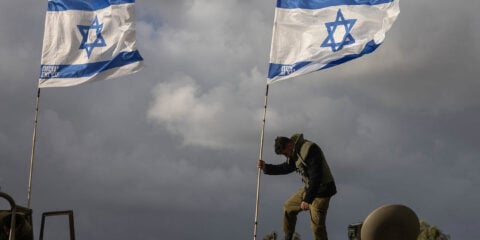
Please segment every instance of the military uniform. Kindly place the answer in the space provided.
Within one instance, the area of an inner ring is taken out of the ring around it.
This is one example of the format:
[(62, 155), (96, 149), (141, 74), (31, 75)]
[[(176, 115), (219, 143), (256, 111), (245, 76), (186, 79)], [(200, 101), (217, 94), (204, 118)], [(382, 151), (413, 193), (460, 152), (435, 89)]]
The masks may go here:
[(294, 194), (285, 202), (284, 207), (283, 230), (286, 235), (286, 239), (289, 240), (295, 231), (295, 227), (298, 213), (302, 211), (300, 206), (302, 201), (308, 203), (310, 212), (312, 230), (316, 240), (328, 240), (325, 222), (330, 199), (337, 192), (335, 182), (321, 148), (316, 144), (303, 138), (303, 134), (295, 134), (290, 138), (295, 144), (292, 156), (283, 163), (278, 165), (268, 164), (263, 168), (264, 173), (268, 175), (282, 175), (297, 171), (302, 177), (304, 183), (304, 187)]

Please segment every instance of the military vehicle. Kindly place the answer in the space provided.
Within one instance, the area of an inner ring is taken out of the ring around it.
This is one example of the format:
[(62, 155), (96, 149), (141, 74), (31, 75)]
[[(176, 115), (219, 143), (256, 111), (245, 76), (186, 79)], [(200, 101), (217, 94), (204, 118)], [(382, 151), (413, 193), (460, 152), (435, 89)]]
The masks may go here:
[[(363, 222), (356, 223), (348, 225), (348, 236), (349, 240), (416, 240), (420, 232), (420, 225), (418, 217), (413, 210), (403, 205), (384, 205), (374, 210), (367, 216)], [(33, 240), (32, 210), (28, 208), (17, 205), (11, 196), (0, 191), (0, 198), (7, 200), (10, 205), (10, 209), (0, 210), (0, 240)], [(63, 211), (46, 212), (42, 213), (40, 233), (39, 239), (43, 240), (45, 221), (46, 217), (53, 216), (64, 215), (68, 216), (69, 222), (69, 226), (70, 240), (75, 240), (73, 210)]]

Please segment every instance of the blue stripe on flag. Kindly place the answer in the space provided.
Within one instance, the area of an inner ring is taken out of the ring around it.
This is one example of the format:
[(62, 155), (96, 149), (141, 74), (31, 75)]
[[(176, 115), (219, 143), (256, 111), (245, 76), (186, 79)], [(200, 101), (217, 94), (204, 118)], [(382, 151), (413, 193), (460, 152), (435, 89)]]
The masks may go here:
[[(270, 63), (269, 66), (268, 78), (271, 79), (278, 77), (287, 76), (291, 74), (312, 63), (311, 61), (304, 61), (291, 64), (280, 64)], [(357, 58), (363, 55), (371, 53), (377, 49), (381, 44), (377, 44), (371, 39), (360, 53), (356, 54), (345, 55), (345, 56), (341, 58), (327, 63), (321, 67), (312, 71), (316, 71), (336, 66)]]
[(299, 69), (311, 63), (311, 61), (302, 61), (304, 62), (299, 62), (292, 64), (279, 64), (271, 63), (269, 66), (268, 78), (273, 78), (279, 76), (287, 76)]
[(333, 6), (346, 5), (376, 5), (388, 3), (395, 1), (393, 0), (277, 0), (277, 8), (294, 9), (298, 8), (305, 9), (319, 9)]
[(111, 60), (92, 63), (69, 65), (41, 65), (40, 74), (40, 79), (65, 78), (77, 78), (88, 77), (110, 69), (120, 67), (136, 62), (143, 60), (138, 50), (130, 52), (122, 52), (115, 57)]
[(60, 11), (75, 10), (90, 11), (94, 11), (98, 10), (114, 5), (133, 3), (136, 1), (134, 0), (49, 0), (48, 3), (48, 11)]
[(318, 70), (323, 69), (324, 69), (336, 66), (346, 62), (362, 56), (362, 55), (371, 53), (377, 49), (381, 44), (376, 44), (373, 39), (372, 41), (369, 41), (361, 52), (357, 54), (352, 54), (344, 56), (344, 57), (334, 61), (332, 61), (327, 64)]

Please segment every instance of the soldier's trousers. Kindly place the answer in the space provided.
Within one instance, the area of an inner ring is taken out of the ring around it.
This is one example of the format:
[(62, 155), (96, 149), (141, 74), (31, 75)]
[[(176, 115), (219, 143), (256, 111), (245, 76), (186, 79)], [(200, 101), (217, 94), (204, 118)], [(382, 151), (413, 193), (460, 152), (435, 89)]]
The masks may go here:
[[(312, 230), (315, 240), (328, 240), (326, 228), (326, 220), (327, 212), (329, 205), (330, 198), (315, 198), (313, 202), (309, 206), (309, 210)], [(291, 236), (295, 231), (297, 216), (302, 210), (300, 207), (304, 194), (304, 187), (297, 192), (293, 195), (285, 202), (284, 207), (283, 230), (286, 236)]]

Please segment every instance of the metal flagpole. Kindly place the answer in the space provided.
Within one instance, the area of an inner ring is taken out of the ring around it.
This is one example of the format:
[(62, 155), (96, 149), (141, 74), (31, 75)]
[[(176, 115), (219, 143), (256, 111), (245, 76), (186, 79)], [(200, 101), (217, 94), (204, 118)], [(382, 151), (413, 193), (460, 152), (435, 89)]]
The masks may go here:
[(31, 193), (32, 185), (33, 166), (35, 153), (36, 137), (38, 113), (39, 111), (40, 87), (39, 89), (38, 87), (36, 101), (35, 105), (34, 124), (31, 153), (30, 164), (29, 181), (28, 185), (27, 202), (27, 207), (30, 208)]
[[(266, 91), (264, 105), (264, 110), (262, 123), (261, 132), (260, 142), (259, 153), (259, 160), (263, 160), (263, 149), (264, 137), (266, 118), (266, 114), (268, 99), (268, 94), (269, 86), (267, 82), (266, 87)], [(257, 179), (256, 201), (255, 213), (254, 230), (254, 238), (252, 239), (256, 240), (257, 234), (258, 218), (259, 202), (260, 186), (261, 170), (262, 170), (259, 166), (258, 170)]]

